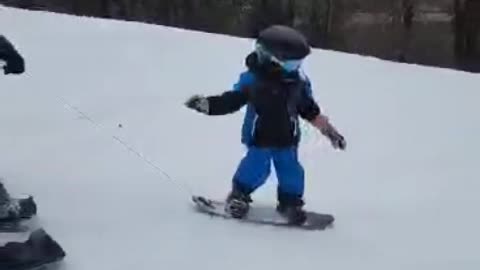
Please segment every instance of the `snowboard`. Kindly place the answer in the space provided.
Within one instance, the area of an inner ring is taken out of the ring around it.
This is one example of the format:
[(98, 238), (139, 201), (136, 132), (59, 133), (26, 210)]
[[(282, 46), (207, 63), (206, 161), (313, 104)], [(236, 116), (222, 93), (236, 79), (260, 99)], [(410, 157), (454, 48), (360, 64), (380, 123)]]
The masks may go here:
[(333, 215), (324, 213), (319, 213), (311, 211), (307, 211), (307, 221), (302, 225), (290, 224), (287, 219), (280, 215), (273, 206), (251, 204), (250, 209), (246, 217), (239, 219), (233, 218), (229, 213), (225, 211), (225, 202), (219, 200), (211, 199), (201, 196), (193, 196), (192, 198), (196, 210), (201, 213), (206, 214), (212, 217), (218, 217), (226, 219), (230, 219), (243, 222), (260, 225), (267, 225), (275, 227), (279, 227), (296, 228), (313, 231), (314, 230), (324, 230), (332, 226), (335, 219)]

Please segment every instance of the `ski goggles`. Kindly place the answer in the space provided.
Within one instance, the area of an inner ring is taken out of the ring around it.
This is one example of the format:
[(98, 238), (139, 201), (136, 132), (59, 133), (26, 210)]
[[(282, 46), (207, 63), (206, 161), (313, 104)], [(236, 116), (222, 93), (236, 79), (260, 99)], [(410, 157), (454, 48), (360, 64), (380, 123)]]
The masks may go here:
[(274, 63), (278, 64), (281, 68), (287, 72), (291, 72), (296, 71), (300, 68), (303, 62), (303, 59), (291, 59), (283, 60), (277, 57), (265, 49), (262, 45), (256, 43), (255, 50), (260, 57), (260, 58), (267, 59)]

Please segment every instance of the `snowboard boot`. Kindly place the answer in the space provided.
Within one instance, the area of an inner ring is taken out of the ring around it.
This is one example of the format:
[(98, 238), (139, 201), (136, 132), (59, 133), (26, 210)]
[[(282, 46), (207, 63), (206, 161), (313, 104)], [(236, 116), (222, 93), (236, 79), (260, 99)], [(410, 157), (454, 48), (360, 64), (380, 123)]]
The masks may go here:
[(13, 221), (21, 219), (28, 219), (36, 215), (37, 211), (37, 207), (32, 196), (25, 198), (11, 198), (6, 189), (2, 183), (0, 183), (0, 222), (5, 221)]
[(230, 193), (227, 198), (225, 207), (225, 211), (230, 214), (233, 218), (240, 219), (244, 218), (247, 214), (249, 210), (249, 205), (252, 201), (249, 195), (242, 192), (237, 189), (233, 189)]
[(278, 205), (276, 209), (279, 214), (286, 218), (289, 224), (296, 225), (303, 225), (307, 219), (307, 215), (303, 208), (304, 204), (303, 200), (301, 198), (283, 194), (279, 195)]

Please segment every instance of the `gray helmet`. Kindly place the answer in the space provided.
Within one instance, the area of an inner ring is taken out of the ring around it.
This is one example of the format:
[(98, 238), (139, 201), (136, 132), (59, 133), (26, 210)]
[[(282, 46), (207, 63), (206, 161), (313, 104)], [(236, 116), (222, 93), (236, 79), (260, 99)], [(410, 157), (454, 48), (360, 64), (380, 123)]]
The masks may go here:
[(259, 54), (267, 53), (281, 61), (294, 60), (301, 60), (310, 54), (311, 50), (306, 37), (298, 31), (290, 27), (281, 25), (273, 25), (261, 31), (256, 41), (256, 49)]

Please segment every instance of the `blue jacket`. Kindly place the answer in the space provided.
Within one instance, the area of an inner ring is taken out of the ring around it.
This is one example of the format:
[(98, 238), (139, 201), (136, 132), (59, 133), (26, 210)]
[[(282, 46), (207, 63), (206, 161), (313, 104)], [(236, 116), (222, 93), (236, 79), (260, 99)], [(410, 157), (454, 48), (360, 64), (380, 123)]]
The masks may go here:
[[(248, 145), (252, 144), (255, 126), (255, 122), (257, 118), (257, 115), (252, 104), (247, 102), (246, 106), (246, 110), (242, 126), (241, 136), (241, 140), (243, 144)], [(233, 91), (239, 91), (246, 88), (253, 86), (257, 81), (256, 77), (254, 73), (250, 71), (247, 71), (240, 74), (239, 79), (233, 86)], [(313, 99), (312, 87), (311, 82), (307, 75), (303, 72), (300, 72), (300, 76), (304, 83), (304, 90), (309, 97)], [(299, 125), (296, 125), (297, 134), (301, 137), (301, 131)]]
[(242, 127), (241, 142), (249, 146), (284, 148), (298, 145), (301, 136), (300, 132), (299, 117), (311, 121), (320, 113), (320, 109), (312, 96), (311, 83), (307, 76), (301, 72), (285, 73), (274, 64), (259, 62), (255, 56), (250, 55), (247, 59), (248, 71), (241, 74), (240, 78), (231, 91), (227, 91), (222, 94), (208, 97), (209, 115), (223, 115), (235, 112), (247, 105), (246, 112)]

